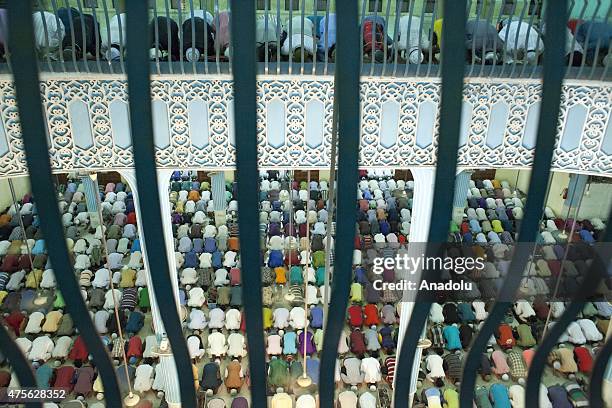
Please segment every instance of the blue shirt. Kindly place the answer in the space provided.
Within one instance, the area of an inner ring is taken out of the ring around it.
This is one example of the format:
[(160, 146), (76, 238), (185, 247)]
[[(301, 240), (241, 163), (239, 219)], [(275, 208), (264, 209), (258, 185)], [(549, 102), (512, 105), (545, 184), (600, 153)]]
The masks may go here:
[(319, 360), (315, 359), (308, 358), (306, 361), (306, 370), (308, 375), (312, 380), (313, 384), (318, 384), (319, 376), (319, 368), (320, 364)]
[(460, 340), (459, 331), (457, 327), (453, 326), (445, 326), (443, 329), (443, 334), (446, 344), (446, 349), (451, 351), (461, 349), (462, 347)]
[(511, 408), (511, 405), (508, 393), (508, 390), (506, 386), (502, 384), (496, 383), (491, 386), (489, 392), (495, 408)]
[(53, 368), (48, 364), (43, 364), (36, 369), (36, 379), (38, 386), (45, 389), (49, 387), (49, 383), (53, 375)]
[(322, 328), (323, 324), (323, 310), (321, 307), (317, 306), (310, 310), (311, 316), (311, 326), (314, 328)]
[(297, 337), (295, 332), (286, 332), (283, 337), (283, 354), (296, 354), (297, 350), (296, 345)]
[[(329, 15), (329, 21), (327, 24), (325, 16), (320, 20), (319, 25), (318, 33), (319, 41), (319, 45), (323, 50), (325, 46), (325, 37), (324, 35), (326, 31), (328, 32), (327, 43), (328, 49), (336, 44), (336, 15), (331, 13)], [(327, 30), (325, 29), (327, 25)]]

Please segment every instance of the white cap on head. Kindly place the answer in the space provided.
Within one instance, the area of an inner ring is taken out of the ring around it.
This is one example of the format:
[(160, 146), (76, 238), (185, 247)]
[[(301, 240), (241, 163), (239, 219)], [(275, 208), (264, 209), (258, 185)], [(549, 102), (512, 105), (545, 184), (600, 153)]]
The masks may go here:
[(149, 51), (149, 58), (152, 60), (156, 59), (156, 57), (161, 57), (161, 53), (158, 48), (155, 47), (151, 47)]
[(190, 62), (199, 60), (200, 56), (201, 55), (199, 50), (196, 48), (189, 48), (185, 53), (186, 59)]
[(419, 64), (422, 62), (423, 58), (423, 53), (417, 48), (413, 48), (409, 53), (408, 59), (410, 64)]

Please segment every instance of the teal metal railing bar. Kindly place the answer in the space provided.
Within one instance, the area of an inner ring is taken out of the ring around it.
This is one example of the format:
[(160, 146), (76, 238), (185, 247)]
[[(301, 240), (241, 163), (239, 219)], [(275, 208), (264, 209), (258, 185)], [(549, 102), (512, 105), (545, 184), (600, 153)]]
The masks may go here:
[(525, 267), (532, 253), (544, 206), (550, 173), (550, 168), (556, 137), (560, 105), (561, 90), (564, 74), (563, 55), (565, 23), (567, 19), (567, 0), (546, 3), (546, 23), (548, 35), (545, 39), (542, 94), (542, 106), (538, 123), (535, 156), (530, 181), (524, 217), (522, 221), (507, 277), (504, 282), (499, 295), (500, 302), (495, 303), (478, 335), (471, 345), (465, 362), (460, 389), (460, 400), (462, 406), (472, 405), (477, 370), (479, 366), (482, 353), (488, 340), (512, 303), (503, 300), (513, 298), (521, 281)]
[[(603, 386), (604, 376), (612, 358), (612, 338), (609, 338), (603, 347), (599, 351), (597, 358), (594, 364), (590, 380), (590, 388), (589, 403), (591, 407), (604, 407), (605, 405), (603, 398)], [(609, 377), (606, 381), (610, 381)]]
[(325, 335), (321, 357), (319, 384), (320, 401), (322, 408), (333, 407), (335, 402), (335, 386), (334, 377), (338, 344), (345, 318), (352, 275), (352, 259), (356, 217), (355, 210), (355, 189), (358, 179), (358, 168), (360, 124), (359, 71), (358, 22), (357, 6), (355, 2), (345, 1), (338, 1), (336, 5), (338, 15), (336, 56), (338, 61), (336, 65), (334, 97), (338, 111), (338, 159), (337, 196), (335, 214), (336, 224), (335, 251), (330, 300), (325, 329)]
[(127, 7), (127, 44), (131, 50), (127, 63), (127, 69), (129, 105), (137, 188), (139, 192), (139, 202), (147, 204), (141, 206), (143, 236), (146, 246), (150, 269), (150, 274), (161, 317), (171, 346), (178, 374), (182, 405), (188, 407), (196, 406), (196, 400), (192, 367), (188, 349), (182, 330), (170, 274), (177, 274), (174, 270), (170, 270), (165, 248), (167, 244), (164, 238), (154, 149), (149, 66), (146, 62), (148, 55), (148, 43), (147, 29), (147, 2), (129, 1)]
[(261, 275), (261, 256), (259, 226), (256, 221), (259, 217), (258, 186), (257, 179), (258, 171), (257, 167), (256, 96), (255, 43), (240, 40), (244, 38), (252, 38), (255, 34), (255, 6), (253, 2), (245, 3), (239, 0), (232, 0), (231, 4), (233, 7), (231, 33), (234, 57), (242, 62), (233, 66), (234, 117), (240, 119), (240, 126), (235, 126), (236, 156), (238, 192), (238, 214), (242, 284), (245, 289), (243, 298), (246, 323), (247, 342), (249, 349), (249, 366), (251, 382), (250, 386), (252, 406), (267, 406), (266, 397), (266, 378), (265, 353), (262, 308)]
[[(430, 227), (426, 252), (427, 256), (437, 253), (440, 245), (447, 241), (449, 221), (452, 214), (453, 194), (448, 193), (454, 190), (460, 127), (464, 72), (455, 68), (464, 57), (464, 51), (462, 47), (467, 13), (466, 0), (444, 1), (444, 14), (453, 18), (444, 20), (442, 44), (444, 56), (441, 67), (442, 79), (440, 115), (440, 127), (437, 152), (438, 159), (436, 169), (434, 193)], [(409, 395), (411, 383), (415, 374), (412, 370), (416, 356), (415, 352), (420, 338), (416, 333), (421, 333), (426, 322), (433, 299), (434, 293), (429, 291), (418, 291), (414, 307), (399, 350), (395, 376), (394, 407), (409, 407)], [(441, 270), (423, 270), (422, 278), (434, 282), (440, 279)]]
[(108, 406), (121, 406), (119, 387), (109, 355), (93, 325), (80, 291), (69, 255), (57, 204), (57, 199), (51, 172), (44, 119), (40, 95), (38, 72), (33, 45), (34, 41), (31, 5), (29, 1), (11, 0), (9, 4), (9, 28), (13, 63), (21, 68), (13, 73), (19, 110), (21, 129), (29, 172), (32, 176), (30, 180), (33, 194), (36, 200), (41, 226), (58, 286), (65, 299), (70, 299), (66, 304), (66, 308), (87, 345), (89, 351), (95, 361), (104, 386)]

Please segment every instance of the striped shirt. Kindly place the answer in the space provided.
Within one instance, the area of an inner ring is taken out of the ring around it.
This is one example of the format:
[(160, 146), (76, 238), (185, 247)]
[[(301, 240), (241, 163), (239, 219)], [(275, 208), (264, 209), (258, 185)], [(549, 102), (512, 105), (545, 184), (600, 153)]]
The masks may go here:
[(386, 358), (384, 362), (384, 366), (386, 370), (386, 376), (385, 378), (388, 383), (393, 384), (395, 372), (396, 361), (396, 357), (392, 356)]

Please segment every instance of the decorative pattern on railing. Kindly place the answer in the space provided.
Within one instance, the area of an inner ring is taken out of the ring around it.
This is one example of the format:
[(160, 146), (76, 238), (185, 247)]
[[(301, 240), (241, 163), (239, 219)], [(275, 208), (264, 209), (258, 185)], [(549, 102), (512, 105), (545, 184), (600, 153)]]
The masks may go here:
[[(51, 80), (41, 83), (42, 93), (51, 143), (52, 170), (132, 168), (134, 164), (129, 129), (126, 82), (121, 80)], [(233, 89), (231, 80), (164, 80), (152, 80), (151, 91), (154, 102), (154, 132), (157, 166), (161, 168), (191, 167), (214, 168), (235, 168), (235, 147), (232, 137), (235, 120), (233, 110)], [(360, 166), (432, 166), (437, 163), (435, 153), (439, 123), (440, 83), (404, 81), (367, 81), (361, 85), (361, 133)], [(329, 166), (331, 128), (333, 105), (333, 83), (332, 79), (292, 81), (288, 80), (260, 80), (257, 89), (257, 127), (260, 167), (308, 168)], [(488, 83), (472, 81), (465, 85), (458, 166), (499, 167), (527, 167), (532, 164), (541, 88), (539, 83)], [(564, 85), (553, 169), (588, 172), (595, 174), (612, 174), (612, 126), (609, 122), (612, 109), (612, 87), (605, 84)], [(8, 81), (0, 81), (0, 111), (2, 122), (0, 129), (0, 176), (25, 175), (25, 162), (13, 85)]]

